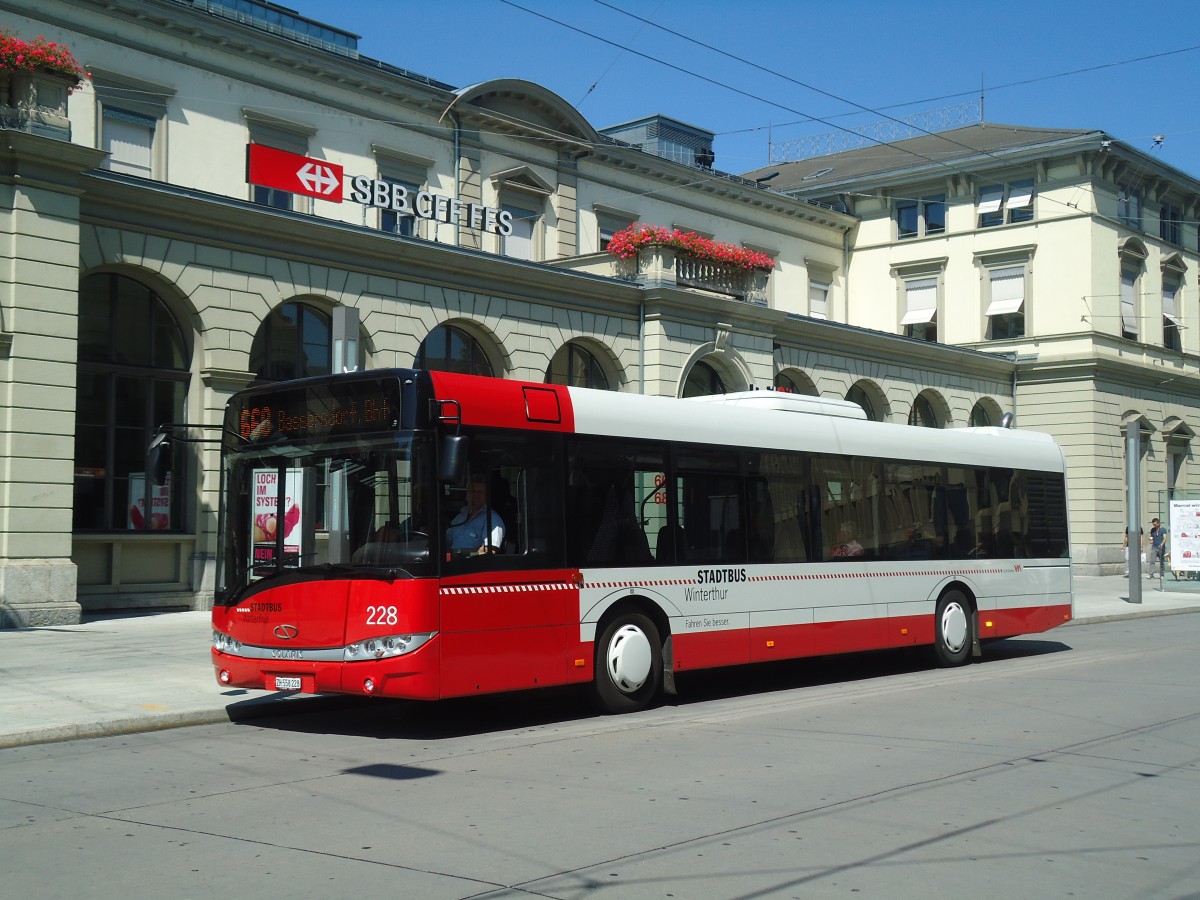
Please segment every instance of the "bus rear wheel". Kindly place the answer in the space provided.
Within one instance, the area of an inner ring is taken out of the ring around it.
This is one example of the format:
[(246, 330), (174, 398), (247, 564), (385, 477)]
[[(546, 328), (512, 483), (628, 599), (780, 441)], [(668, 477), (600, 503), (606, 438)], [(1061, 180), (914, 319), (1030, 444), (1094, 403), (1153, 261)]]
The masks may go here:
[(602, 710), (609, 713), (626, 713), (646, 708), (658, 697), (662, 681), (662, 650), (657, 628), (649, 617), (641, 613), (631, 612), (617, 616), (605, 626), (596, 645), (593, 690), (595, 700)]
[(944, 667), (960, 666), (968, 661), (972, 646), (974, 613), (971, 604), (963, 592), (958, 590), (952, 590), (947, 592), (939, 599), (935, 614), (935, 632), (934, 655), (938, 665)]

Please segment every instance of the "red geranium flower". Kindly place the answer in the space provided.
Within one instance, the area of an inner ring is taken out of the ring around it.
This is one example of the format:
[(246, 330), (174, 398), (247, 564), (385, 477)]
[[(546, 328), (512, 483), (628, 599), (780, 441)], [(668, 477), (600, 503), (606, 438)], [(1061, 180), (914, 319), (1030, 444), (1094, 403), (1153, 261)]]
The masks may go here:
[(615, 233), (608, 243), (607, 252), (620, 259), (632, 259), (643, 248), (653, 246), (664, 246), (693, 257), (740, 269), (772, 271), (776, 263), (766, 254), (709, 239), (691, 232), (684, 233), (674, 229), (635, 223)]
[(84, 83), (90, 76), (66, 47), (39, 36), (31, 42), (16, 37), (8, 33), (0, 33), (0, 71), (11, 72), (20, 71), (39, 72), (52, 72), (74, 79), (73, 89)]

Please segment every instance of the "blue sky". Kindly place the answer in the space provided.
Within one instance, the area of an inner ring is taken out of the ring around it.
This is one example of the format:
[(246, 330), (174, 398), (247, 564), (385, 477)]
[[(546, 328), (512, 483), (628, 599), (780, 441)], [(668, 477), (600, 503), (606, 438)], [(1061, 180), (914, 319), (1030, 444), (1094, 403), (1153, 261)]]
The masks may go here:
[(572, 104), (597, 128), (660, 113), (715, 132), (716, 168), (736, 174), (768, 165), (770, 146), (789, 153), (805, 137), (818, 147), (847, 128), (977, 102), (983, 85), (985, 119), (993, 123), (1102, 130), (1199, 179), (1200, 170), (1200, 1), (1170, 0), (1139, 4), (1118, 0), (1011, 0), (1001, 3), (966, 0), (914, 2), (771, 0), (640, 0), (282, 0), (303, 15), (361, 35), (360, 52), (458, 87), (497, 78), (522, 78), (544, 86)]

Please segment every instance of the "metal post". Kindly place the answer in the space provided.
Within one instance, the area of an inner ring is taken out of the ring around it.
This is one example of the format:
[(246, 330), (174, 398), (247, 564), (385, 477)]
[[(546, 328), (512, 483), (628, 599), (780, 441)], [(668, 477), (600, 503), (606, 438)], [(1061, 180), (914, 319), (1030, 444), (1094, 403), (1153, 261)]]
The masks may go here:
[(1135, 418), (1126, 425), (1127, 496), (1127, 515), (1129, 594), (1129, 603), (1142, 604), (1141, 566), (1141, 556), (1140, 461), (1141, 428), (1139, 420)]
[(357, 371), (359, 322), (358, 310), (354, 307), (338, 306), (333, 310), (332, 321), (332, 341), (333, 345), (332, 372), (338, 374)]

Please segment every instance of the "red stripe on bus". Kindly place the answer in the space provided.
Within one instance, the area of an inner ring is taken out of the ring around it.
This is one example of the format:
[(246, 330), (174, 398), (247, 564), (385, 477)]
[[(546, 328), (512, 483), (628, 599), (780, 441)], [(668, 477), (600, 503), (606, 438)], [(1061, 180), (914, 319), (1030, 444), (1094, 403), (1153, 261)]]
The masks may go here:
[(573, 432), (575, 426), (573, 409), (568, 390), (563, 386), (484, 377), (432, 370), (430, 374), (436, 399), (457, 401), (462, 417), (462, 424), (469, 425), (538, 431)]

